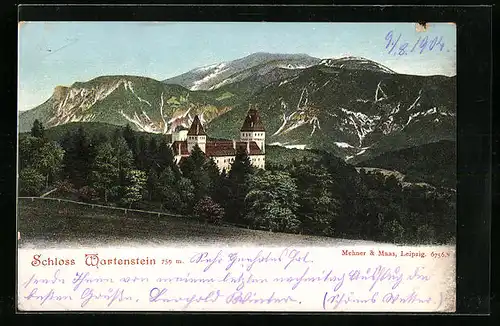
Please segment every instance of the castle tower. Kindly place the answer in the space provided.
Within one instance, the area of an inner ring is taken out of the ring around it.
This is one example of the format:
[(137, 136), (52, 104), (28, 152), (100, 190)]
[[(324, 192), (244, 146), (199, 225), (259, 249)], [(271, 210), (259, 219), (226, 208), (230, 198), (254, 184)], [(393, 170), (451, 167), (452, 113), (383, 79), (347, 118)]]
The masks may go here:
[(196, 144), (198, 145), (200, 149), (204, 152), (206, 151), (206, 134), (201, 123), (198, 116), (196, 115), (187, 133), (187, 144), (188, 152), (192, 152), (191, 151)]
[(251, 108), (248, 112), (242, 127), (240, 130), (240, 137), (241, 141), (249, 142), (250, 141), (255, 141), (263, 153), (265, 153), (265, 131), (264, 126), (260, 118), (258, 110)]

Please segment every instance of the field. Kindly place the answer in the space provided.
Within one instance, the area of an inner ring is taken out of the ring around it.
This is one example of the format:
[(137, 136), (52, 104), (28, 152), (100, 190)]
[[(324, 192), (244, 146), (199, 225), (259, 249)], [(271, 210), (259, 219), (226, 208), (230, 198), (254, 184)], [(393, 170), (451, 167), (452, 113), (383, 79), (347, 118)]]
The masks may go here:
[(18, 206), (18, 227), (21, 237), (18, 245), (22, 248), (47, 248), (61, 247), (142, 245), (155, 246), (181, 246), (186, 244), (199, 245), (276, 245), (331, 246), (361, 244), (368, 244), (373, 242), (364, 241), (336, 239), (323, 237), (299, 235), (253, 230), (231, 226), (214, 226), (193, 220), (188, 217), (163, 216), (128, 211), (126, 215), (123, 211), (106, 208), (101, 208), (51, 200), (32, 199), (20, 199)]

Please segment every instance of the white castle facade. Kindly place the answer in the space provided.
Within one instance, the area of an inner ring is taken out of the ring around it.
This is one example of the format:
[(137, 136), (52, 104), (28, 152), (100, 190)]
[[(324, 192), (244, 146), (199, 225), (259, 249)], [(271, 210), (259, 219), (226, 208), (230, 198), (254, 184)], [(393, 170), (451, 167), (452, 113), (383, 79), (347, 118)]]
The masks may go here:
[(238, 149), (245, 150), (253, 166), (258, 168), (265, 169), (265, 130), (257, 109), (250, 109), (240, 130), (240, 140), (213, 140), (207, 139), (207, 135), (198, 116), (195, 116), (193, 121), (189, 129), (181, 128), (176, 129), (172, 135), (172, 148), (176, 162), (179, 163), (184, 158), (189, 156), (195, 144), (204, 152), (206, 156), (214, 160), (221, 172), (224, 168), (227, 172), (233, 163)]

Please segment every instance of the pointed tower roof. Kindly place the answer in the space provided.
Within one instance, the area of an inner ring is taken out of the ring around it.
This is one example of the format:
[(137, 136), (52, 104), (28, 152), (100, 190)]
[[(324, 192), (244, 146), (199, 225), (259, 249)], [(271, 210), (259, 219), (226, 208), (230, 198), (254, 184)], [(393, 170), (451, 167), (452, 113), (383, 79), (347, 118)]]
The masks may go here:
[(196, 115), (188, 131), (187, 135), (193, 136), (198, 135), (206, 135), (206, 134), (199, 118), (198, 115)]
[(240, 131), (265, 131), (264, 126), (261, 120), (258, 110), (254, 108), (250, 108), (248, 112), (242, 127)]

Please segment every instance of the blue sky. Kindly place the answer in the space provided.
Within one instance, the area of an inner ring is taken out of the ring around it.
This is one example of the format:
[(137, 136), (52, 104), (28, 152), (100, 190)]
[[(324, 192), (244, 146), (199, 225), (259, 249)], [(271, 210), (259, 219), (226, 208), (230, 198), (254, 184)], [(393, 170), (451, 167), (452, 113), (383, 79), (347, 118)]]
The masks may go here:
[[(321, 58), (343, 57), (348, 55), (364, 57), (378, 62), (400, 73), (423, 75), (455, 75), (456, 65), (456, 25), (446, 23), (430, 24), (426, 32), (417, 32), (414, 23), (274, 23), (254, 22), (250, 23), (232, 22), (222, 23), (202, 22), (27, 22), (19, 24), (19, 110), (31, 109), (48, 99), (56, 85), (70, 85), (76, 81), (86, 81), (101, 75), (139, 75), (161, 80), (183, 73), (200, 66), (237, 59), (255, 52), (290, 53), (304, 53)], [(430, 39), (438, 37), (444, 45), (442, 52), (437, 46), (420, 54), (418, 50), (403, 56), (388, 54), (386, 35), (393, 30), (393, 41), (401, 34), (400, 43), (408, 42), (411, 49), (420, 37), (427, 35)]]

